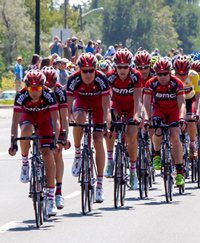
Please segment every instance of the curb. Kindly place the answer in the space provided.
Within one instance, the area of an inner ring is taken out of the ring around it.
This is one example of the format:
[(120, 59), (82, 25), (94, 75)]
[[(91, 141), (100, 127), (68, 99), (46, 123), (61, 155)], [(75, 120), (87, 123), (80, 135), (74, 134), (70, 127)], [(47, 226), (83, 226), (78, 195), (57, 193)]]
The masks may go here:
[(0, 109), (12, 109), (14, 105), (0, 105)]

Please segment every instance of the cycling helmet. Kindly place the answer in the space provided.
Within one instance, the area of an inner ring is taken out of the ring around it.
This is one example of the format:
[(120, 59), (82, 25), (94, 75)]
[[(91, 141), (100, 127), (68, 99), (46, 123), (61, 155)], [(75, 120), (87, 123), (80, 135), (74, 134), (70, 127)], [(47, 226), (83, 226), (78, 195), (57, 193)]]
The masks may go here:
[(188, 72), (190, 68), (191, 64), (188, 58), (184, 55), (178, 55), (175, 61), (174, 62), (174, 67), (175, 71), (182, 74)]
[(151, 63), (152, 67), (153, 67), (156, 61), (160, 59), (160, 56), (153, 56), (151, 59)]
[(194, 55), (193, 60), (193, 61), (200, 60), (200, 53), (198, 53)]
[(147, 65), (149, 65), (151, 62), (151, 57), (149, 53), (145, 50), (141, 51), (139, 51), (135, 54), (134, 58), (134, 62), (136, 66)]
[(163, 57), (156, 61), (153, 67), (155, 72), (164, 71), (171, 71), (172, 66), (171, 62), (167, 57)]
[(38, 70), (30, 70), (26, 75), (24, 79), (25, 84), (27, 85), (25, 86), (34, 85), (38, 85), (43, 86), (45, 81), (46, 81), (46, 77), (45, 76), (41, 71), (37, 69)]
[(92, 67), (96, 68), (97, 62), (98, 62), (96, 58), (93, 54), (89, 52), (90, 53), (83, 53), (79, 56), (78, 61), (77, 63), (80, 68), (85, 67)]
[(196, 71), (196, 72), (200, 73), (200, 60), (198, 60), (196, 61), (191, 64), (191, 69)]
[(99, 62), (98, 60), (97, 67), (98, 69), (99, 67), (99, 66), (102, 62), (106, 62), (104, 60), (100, 60)]
[(105, 62), (101, 62), (99, 65), (99, 69), (104, 70), (109, 67), (109, 63), (104, 61)]
[(42, 71), (42, 72), (45, 76), (46, 78), (45, 85), (47, 85), (47, 86), (55, 84), (57, 81), (57, 73), (55, 69), (51, 66), (50, 67), (44, 66), (46, 67), (43, 67), (41, 71)]
[(124, 64), (126, 63), (131, 64), (132, 60), (132, 55), (130, 51), (126, 48), (124, 49), (118, 49), (116, 53), (114, 55), (114, 60), (113, 60), (116, 65), (120, 64)]

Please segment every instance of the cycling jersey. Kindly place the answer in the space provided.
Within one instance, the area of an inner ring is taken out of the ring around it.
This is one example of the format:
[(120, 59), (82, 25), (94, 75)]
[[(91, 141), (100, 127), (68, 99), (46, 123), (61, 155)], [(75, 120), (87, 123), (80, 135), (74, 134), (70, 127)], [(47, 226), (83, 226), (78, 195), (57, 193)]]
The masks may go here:
[(95, 100), (96, 98), (101, 97), (105, 95), (110, 95), (108, 81), (105, 75), (101, 72), (97, 70), (95, 72), (95, 77), (93, 82), (89, 84), (85, 84), (82, 79), (81, 76), (80, 70), (76, 72), (69, 78), (67, 85), (67, 95), (71, 96), (72, 97), (74, 96), (76, 98), (81, 97), (83, 98), (84, 97), (91, 100)]
[[(188, 72), (187, 78), (185, 82), (183, 82), (184, 86), (184, 88), (186, 99), (190, 99), (194, 97), (196, 92), (200, 92), (200, 83), (199, 76), (197, 72), (193, 70), (189, 70), (189, 74)], [(175, 72), (173, 69), (172, 74), (174, 76), (175, 76)]]

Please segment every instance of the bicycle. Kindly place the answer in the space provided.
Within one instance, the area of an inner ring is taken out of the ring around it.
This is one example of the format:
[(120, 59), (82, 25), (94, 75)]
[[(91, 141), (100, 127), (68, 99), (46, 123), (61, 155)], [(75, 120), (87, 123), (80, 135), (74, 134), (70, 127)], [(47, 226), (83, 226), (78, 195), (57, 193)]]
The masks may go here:
[(139, 125), (133, 122), (126, 122), (126, 117), (127, 113), (125, 111), (122, 116), (121, 121), (112, 121), (111, 124), (113, 127), (117, 135), (117, 141), (115, 147), (114, 168), (115, 168), (114, 177), (114, 206), (116, 209), (119, 205), (119, 199), (120, 197), (121, 206), (123, 206), (125, 201), (126, 189), (127, 184), (128, 186), (128, 178), (129, 176), (127, 172), (127, 168), (129, 168), (129, 163), (130, 161), (127, 149), (126, 137), (125, 132), (127, 124), (128, 125)]
[[(79, 172), (78, 183), (80, 183), (81, 187), (81, 200), (82, 212), (85, 216), (86, 212), (88, 206), (88, 211), (91, 212), (93, 203), (94, 203), (94, 186), (97, 180), (97, 170), (96, 166), (94, 162), (93, 153), (94, 153), (93, 148), (91, 145), (92, 143), (92, 128), (94, 128), (97, 124), (92, 123), (92, 110), (88, 108), (88, 122), (84, 123), (70, 123), (69, 126), (78, 127), (82, 127), (81, 133), (83, 130), (83, 147), (81, 155), (81, 167)], [(99, 129), (100, 128), (104, 128), (105, 131), (107, 131), (107, 127), (105, 122), (104, 124), (98, 124)]]
[(39, 150), (39, 139), (52, 139), (53, 143), (53, 147), (55, 148), (56, 139), (55, 134), (54, 132), (52, 136), (38, 136), (37, 133), (37, 125), (35, 125), (35, 132), (30, 136), (21, 137), (17, 138), (14, 138), (14, 135), (11, 135), (11, 150), (13, 151), (14, 147), (14, 143), (19, 140), (31, 140), (33, 143), (32, 147), (31, 168), (30, 184), (29, 193), (29, 197), (31, 197), (33, 201), (33, 205), (35, 213), (35, 219), (37, 228), (39, 228), (48, 217), (47, 212), (47, 186), (46, 177), (45, 164), (43, 160), (42, 159), (41, 154)]
[(197, 185), (199, 189), (200, 187), (200, 125), (198, 121), (199, 121), (199, 116), (194, 116), (196, 117), (197, 125), (197, 146), (198, 152), (197, 167)]
[[(178, 127), (178, 121), (177, 123), (169, 124), (171, 125), (163, 124), (150, 126), (150, 128), (155, 128), (155, 134), (158, 136), (163, 136), (163, 140), (161, 144), (161, 176), (163, 177), (164, 183), (165, 193), (166, 201), (168, 204), (170, 200), (171, 202), (173, 198), (173, 189), (174, 179), (172, 173), (172, 159), (171, 148), (171, 144), (169, 140), (169, 134), (168, 129), (171, 127)], [(160, 135), (156, 134), (156, 132), (159, 127), (163, 133)], [(183, 184), (180, 189), (178, 190), (184, 190), (184, 184)]]

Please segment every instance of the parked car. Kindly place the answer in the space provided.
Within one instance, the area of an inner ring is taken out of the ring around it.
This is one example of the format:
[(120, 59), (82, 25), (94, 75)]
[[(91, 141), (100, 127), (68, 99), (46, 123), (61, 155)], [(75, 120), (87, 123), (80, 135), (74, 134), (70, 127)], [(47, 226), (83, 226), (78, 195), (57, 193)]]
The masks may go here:
[(8, 91), (3, 91), (1, 95), (0, 94), (0, 99), (13, 100), (15, 99), (16, 91), (14, 90), (6, 90)]

